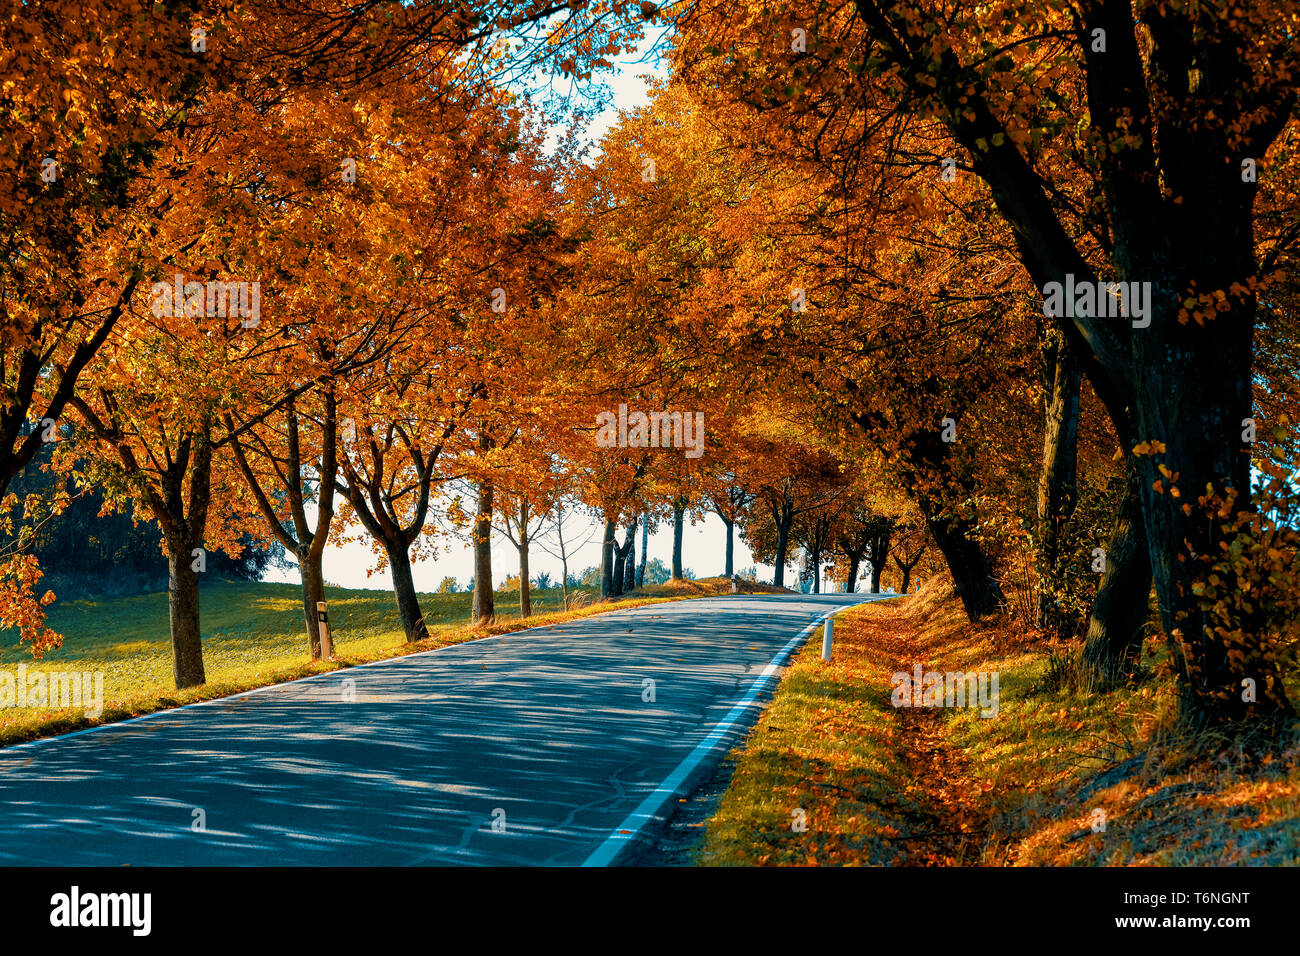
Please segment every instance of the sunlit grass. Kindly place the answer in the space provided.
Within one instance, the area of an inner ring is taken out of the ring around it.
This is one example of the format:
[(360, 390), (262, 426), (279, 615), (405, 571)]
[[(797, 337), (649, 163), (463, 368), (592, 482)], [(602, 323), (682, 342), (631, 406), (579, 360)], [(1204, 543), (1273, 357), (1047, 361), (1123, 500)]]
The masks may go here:
[[(1132, 683), (1099, 692), (1046, 687), (1048, 648), (1023, 635), (1007, 618), (970, 626), (954, 598), (929, 588), (920, 597), (856, 608), (837, 618), (835, 658), (829, 666), (818, 659), (819, 641), (811, 641), (791, 668), (747, 745), (735, 753), (736, 771), (707, 829), (697, 859), (704, 864), (802, 864), (979, 863), (985, 865), (1294, 865), (1300, 862), (1300, 746), (1261, 759), (1242, 752), (1203, 758), (1196, 743), (1166, 735), (1174, 691), (1169, 679), (1147, 673)], [(927, 670), (998, 672), (998, 716), (984, 719), (975, 708), (895, 709), (889, 700), (889, 675), (918, 661)], [(804, 809), (807, 832), (792, 829), (792, 812)]]
[(706, 865), (849, 864), (879, 862), (893, 854), (888, 841), (906, 825), (911, 776), (898, 751), (895, 721), (889, 710), (889, 664), (861, 625), (867, 608), (860, 606), (836, 615), (834, 652), (830, 663), (820, 661), (821, 642), (814, 637), (791, 663), (775, 697), (745, 745), (732, 755), (739, 761), (728, 788), (707, 827), (698, 862)]

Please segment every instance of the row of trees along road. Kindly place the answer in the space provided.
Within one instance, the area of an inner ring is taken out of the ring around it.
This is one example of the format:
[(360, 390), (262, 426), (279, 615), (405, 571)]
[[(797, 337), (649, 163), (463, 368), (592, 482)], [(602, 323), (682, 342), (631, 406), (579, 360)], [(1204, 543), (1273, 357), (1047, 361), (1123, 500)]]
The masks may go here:
[[(327, 544), (362, 535), (389, 573), (407, 639), (427, 636), (411, 566), (457, 537), (475, 548), (474, 618), (492, 620), (492, 535), (517, 549), (524, 614), (532, 544), (558, 550), (567, 583), (566, 521), (578, 512), (599, 524), (602, 598), (634, 589), (644, 571), (649, 530), (672, 523), (674, 576), (681, 576), (684, 525), (710, 511), (726, 528), (719, 562), (732, 574), (737, 533), (782, 583), (797, 554), (813, 580), (896, 574), (904, 589), (926, 554), (942, 563), (970, 620), (1006, 613), (1069, 642), (1099, 680), (1122, 680), (1149, 630), (1167, 640), (1189, 726), (1293, 718), (1281, 678), (1300, 634), (1294, 501), (1296, 153), (1294, 13), (1278, 6), (1017, 3), (971, 6), (863, 1), (830, 10), (809, 4), (481, 3), (156, 4), (147, 12), (109, 0), (91, 22), (70, 3), (22, 10), (4, 26), (0, 73), (41, 61), (45, 72), (0, 94), (3, 160), (16, 188), (0, 198), (5, 233), (0, 496), (56, 429), (54, 503), (7, 498), (0, 617), (39, 650), (58, 640), (44, 625), (31, 529), (79, 487), (158, 527), (168, 561), (176, 686), (203, 683), (196, 553), (239, 550), (248, 536), (279, 543), (302, 568), (304, 620), (313, 655)], [(567, 106), (546, 91), (582, 90), (653, 22), (666, 27), (667, 78), (587, 156), (569, 138), (546, 139)], [(1049, 288), (1128, 282), (1134, 315), (1047, 306)], [(611, 444), (600, 423), (617, 413), (680, 412), (678, 430), (655, 442), (634, 428)], [(258, 312), (213, 309), (210, 289), (255, 282)], [(180, 308), (158, 303), (157, 282), (185, 290)]]

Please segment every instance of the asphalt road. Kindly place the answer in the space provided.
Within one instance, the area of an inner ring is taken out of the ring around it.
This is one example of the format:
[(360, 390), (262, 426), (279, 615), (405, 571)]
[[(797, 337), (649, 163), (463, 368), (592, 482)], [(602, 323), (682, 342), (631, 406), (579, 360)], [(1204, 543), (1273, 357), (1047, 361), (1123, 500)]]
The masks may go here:
[(654, 830), (665, 809), (715, 765), (753, 723), (777, 676), (775, 666), (804, 642), (798, 636), (832, 610), (867, 595), (735, 596), (651, 605), (343, 670), (0, 751), (0, 865), (609, 865)]

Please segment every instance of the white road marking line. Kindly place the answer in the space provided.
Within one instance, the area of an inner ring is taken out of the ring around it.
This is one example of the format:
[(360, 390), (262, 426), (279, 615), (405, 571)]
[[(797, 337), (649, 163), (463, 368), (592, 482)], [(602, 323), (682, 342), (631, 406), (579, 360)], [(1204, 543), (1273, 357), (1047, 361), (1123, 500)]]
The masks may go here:
[(678, 795), (678, 789), (738, 720), (769, 682), (777, 670), (826, 618), (855, 605), (851, 603), (834, 607), (818, 616), (778, 652), (755, 680), (743, 698), (735, 704), (723, 719), (666, 778), (663, 783), (645, 798), (642, 802), (584, 862), (583, 867), (609, 866), (635, 839), (669, 800)]

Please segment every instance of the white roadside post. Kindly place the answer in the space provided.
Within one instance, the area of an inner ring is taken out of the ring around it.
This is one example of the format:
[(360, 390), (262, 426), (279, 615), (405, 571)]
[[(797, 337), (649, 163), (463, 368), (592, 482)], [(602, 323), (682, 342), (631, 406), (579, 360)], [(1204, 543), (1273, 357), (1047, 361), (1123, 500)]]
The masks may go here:
[(325, 602), (319, 600), (317, 604), (318, 624), (322, 659), (333, 660), (334, 656)]
[(829, 661), (832, 655), (833, 633), (833, 616), (827, 618), (825, 622), (821, 657), (822, 661)]

